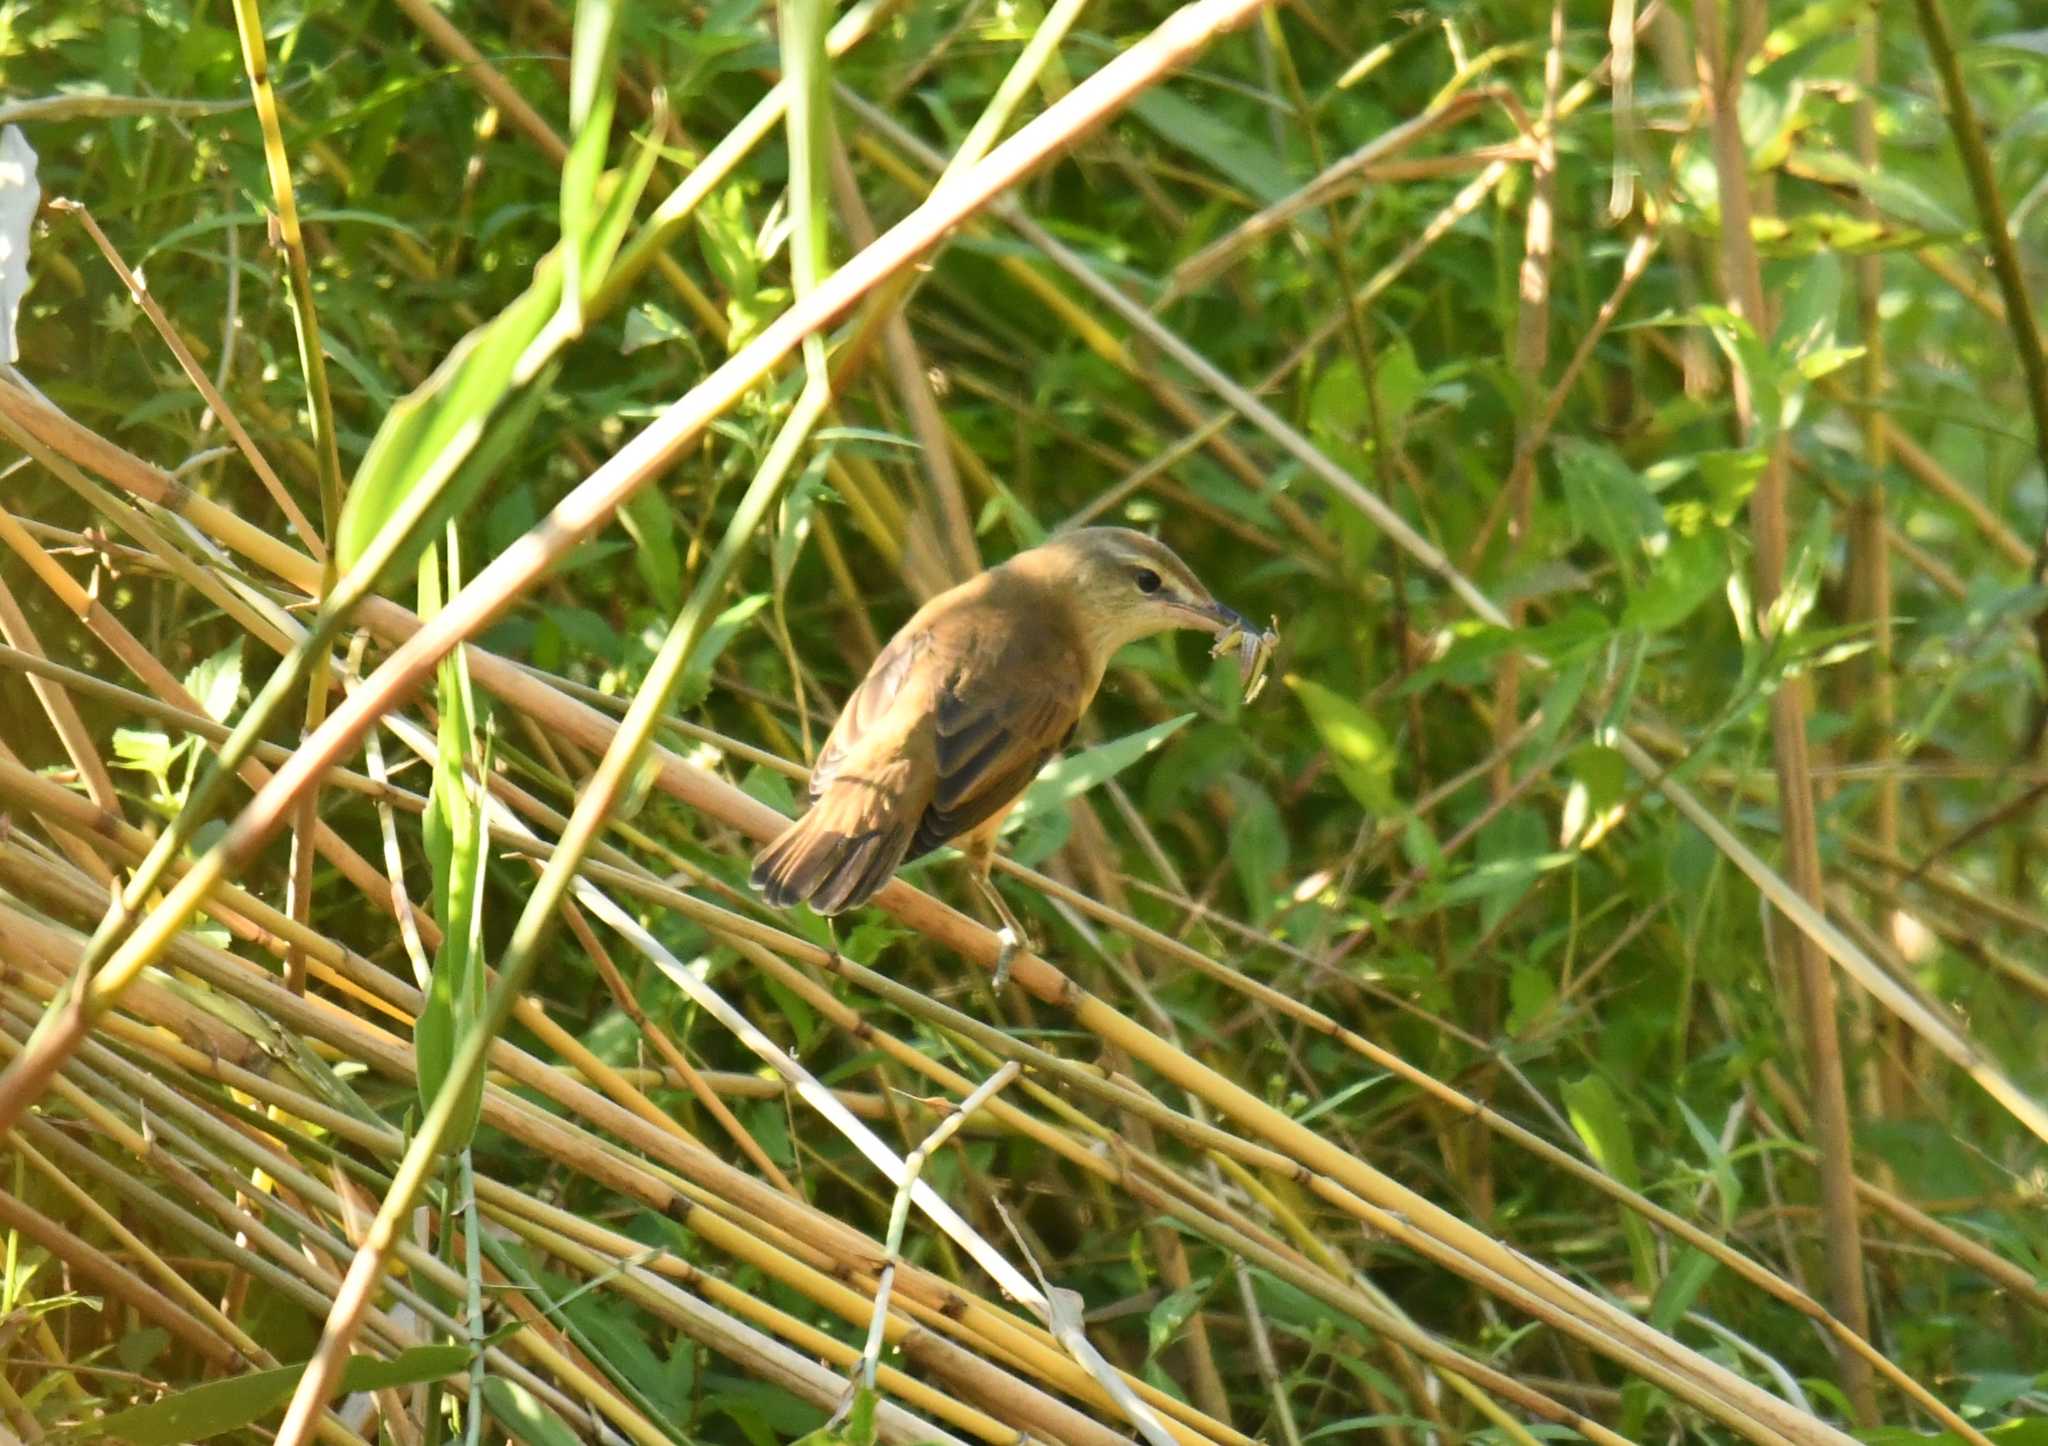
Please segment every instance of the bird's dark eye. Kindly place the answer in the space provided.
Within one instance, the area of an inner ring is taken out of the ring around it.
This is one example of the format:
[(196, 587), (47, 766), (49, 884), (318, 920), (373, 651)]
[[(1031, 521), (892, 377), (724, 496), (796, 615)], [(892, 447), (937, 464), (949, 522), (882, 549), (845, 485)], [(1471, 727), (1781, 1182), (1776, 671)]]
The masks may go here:
[(1157, 573), (1148, 569), (1139, 569), (1134, 575), (1135, 584), (1142, 593), (1151, 594), (1157, 592), (1162, 585), (1162, 580)]

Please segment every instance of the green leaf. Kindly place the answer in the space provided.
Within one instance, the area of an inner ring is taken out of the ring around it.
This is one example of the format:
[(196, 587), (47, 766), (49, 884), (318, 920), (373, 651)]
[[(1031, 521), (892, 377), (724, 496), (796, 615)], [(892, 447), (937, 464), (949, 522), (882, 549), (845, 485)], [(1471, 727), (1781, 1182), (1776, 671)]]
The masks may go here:
[(1559, 474), (1574, 532), (1598, 540), (1621, 566), (1625, 576), (1634, 578), (1646, 547), (1666, 536), (1664, 512), (1640, 475), (1608, 447), (1574, 438), (1562, 438), (1555, 446)]
[(1707, 327), (1728, 359), (1749, 384), (1755, 433), (1744, 440), (1762, 451), (1783, 428), (1786, 411), (1785, 380), (1786, 367), (1780, 354), (1762, 341), (1749, 321), (1724, 306), (1702, 305), (1694, 308), (1693, 317)]
[(1741, 511), (1762, 475), (1767, 461), (1764, 451), (1760, 447), (1711, 451), (1699, 454), (1695, 459), (1706, 495), (1709, 513), (1717, 526), (1728, 527)]
[(154, 729), (115, 728), (112, 738), (114, 756), (113, 766), (147, 774), (155, 781), (161, 794), (171, 795), (173, 791), (169, 778), (170, 770), (189, 745), (189, 737), (174, 745), (166, 732)]
[(676, 544), (671, 503), (658, 487), (645, 487), (632, 494), (619, 508), (618, 521), (635, 543), (633, 553), (634, 566), (664, 613), (674, 613), (682, 605), (684, 564)]
[(1808, 88), (1798, 70), (1766, 68), (1751, 75), (1740, 89), (1737, 110), (1742, 139), (1753, 170), (1773, 169), (1783, 163), (1792, 139), (1802, 125), (1801, 110)]
[(566, 272), (560, 303), (571, 314), (570, 331), (581, 331), (583, 302), (594, 292), (596, 279), (588, 268), (587, 244), (596, 228), (600, 210), (599, 196), (616, 100), (615, 74), (617, 5), (614, 0), (578, 0), (573, 23), (570, 74), (570, 109), (573, 138), (561, 172), (559, 221)]
[(225, 723), (238, 705), (243, 678), (242, 639), (238, 637), (226, 647), (196, 665), (183, 680), (186, 690), (198, 700), (206, 714), (216, 722)]
[(1153, 1360), (1169, 1345), (1180, 1339), (1188, 1318), (1192, 1315), (1208, 1291), (1211, 1281), (1204, 1277), (1168, 1294), (1153, 1306), (1147, 1317), (1147, 1360)]
[[(1649, 1314), (1649, 1323), (1658, 1331), (1669, 1333), (1719, 1268), (1719, 1262), (1695, 1247), (1688, 1247), (1659, 1287)], [(1636, 1219), (1632, 1212), (1628, 1218)]]
[(1574, 856), (1551, 847), (1550, 829), (1545, 818), (1530, 806), (1511, 807), (1479, 835), (1476, 851), (1480, 863), (1437, 895), (1443, 905), (1475, 898), (1480, 904), (1480, 928), (1490, 933), (1543, 874), (1568, 865)]
[(1826, 562), (1831, 553), (1833, 540), (1832, 509), (1822, 502), (1815, 507), (1794, 547), (1782, 589), (1766, 613), (1766, 629), (1773, 638), (1785, 638), (1797, 632), (1817, 601)]
[(1054, 760), (1026, 790), (1005, 826), (1005, 833), (1041, 816), (1063, 809), (1068, 802), (1110, 779), (1162, 745), (1195, 715), (1183, 714), (1156, 725)]
[(641, 303), (628, 312), (624, 320), (621, 352), (627, 354), (669, 342), (679, 343), (701, 364), (702, 358), (694, 332), (666, 310), (652, 303)]
[[(1321, 438), (1353, 445), (1370, 441), (1375, 420), (1359, 366), (1350, 355), (1338, 358), (1319, 375), (1310, 396), (1308, 417), (1311, 431)], [(1423, 393), (1426, 380), (1407, 340), (1397, 339), (1375, 360), (1373, 380), (1378, 402), (1378, 425), (1391, 435), (1397, 432)]]
[(1362, 1075), (1331, 1094), (1325, 1096), (1295, 1116), (1296, 1124), (1307, 1124), (1322, 1115), (1339, 1108), (1356, 1096), (1393, 1078), (1390, 1074), (1380, 1071), (1373, 1071)]
[(1729, 1153), (1710, 1129), (1681, 1098), (1676, 1103), (1691, 1135), (1708, 1162), (1708, 1172), (1714, 1183), (1719, 1222), (1723, 1231), (1731, 1228), (1743, 1198), (1741, 1175), (1734, 1167)]
[(1230, 791), (1238, 804), (1238, 813), (1232, 821), (1229, 850), (1248, 909), (1256, 922), (1263, 924), (1274, 913), (1275, 893), (1286, 870), (1289, 853), (1289, 838), (1277, 807), (1265, 789), (1241, 776), (1228, 780)]
[(1822, 254), (1809, 259), (1797, 266), (1784, 268), (1790, 272), (1773, 291), (1783, 302), (1775, 342), (1780, 351), (1794, 358), (1802, 358), (1815, 351), (1834, 346), (1846, 286), (1845, 269), (1838, 257)]
[[(287, 1403), (306, 1367), (304, 1362), (206, 1383), (106, 1417), (93, 1425), (97, 1438), (108, 1438), (143, 1446), (170, 1446), (206, 1439), (250, 1425)], [(410, 1386), (440, 1380), (465, 1370), (470, 1360), (468, 1348), (450, 1345), (417, 1346), (388, 1361), (364, 1356), (351, 1357), (344, 1370), (339, 1392), (346, 1393)]]
[(1525, 745), (1526, 756), (1540, 756), (1547, 752), (1575, 716), (1575, 711), (1595, 670), (1597, 656), (1589, 650), (1560, 664), (1540, 704), (1541, 720)]
[(1837, 255), (1853, 256), (1926, 245), (1931, 237), (1929, 232), (1861, 214), (1815, 209), (1786, 215), (1754, 216), (1750, 228), (1760, 254), (1770, 259), (1787, 258), (1805, 259)]
[[(634, 138), (633, 160), (629, 166), (610, 173), (598, 184), (598, 194), (602, 201), (600, 212), (585, 234), (581, 250), (584, 302), (593, 300), (605, 282), (622, 243), (637, 218), (637, 209), (662, 150), (653, 138)], [(663, 121), (663, 114), (658, 106), (653, 120), (657, 131)]]
[(1863, 356), (1867, 348), (1861, 345), (1841, 345), (1820, 347), (1801, 355), (1796, 363), (1799, 377), (1808, 381), (1817, 380), (1831, 374)]
[(1309, 430), (1317, 440), (1326, 443), (1357, 444), (1367, 435), (1370, 424), (1370, 403), (1358, 365), (1348, 354), (1327, 366), (1317, 378), (1309, 397), (1308, 416)]
[(1675, 538), (1657, 559), (1649, 578), (1631, 595), (1623, 617), (1624, 623), (1654, 633), (1668, 630), (1685, 621), (1704, 602), (1723, 588), (1729, 568), (1728, 551), (1717, 536), (1698, 535)]
[[(445, 844), (434, 849), (437, 900), (445, 898), (446, 906), (439, 914), (445, 931), (433, 962), (430, 986), (415, 1031), (419, 1098), (428, 1109), (450, 1081), (451, 1066), (463, 1040), (482, 1023), (486, 981), (481, 945), (485, 861), (487, 857), (486, 811), (469, 805), (462, 830), (449, 832)], [(453, 1154), (470, 1144), (480, 1119), (485, 1075), (478, 1070), (467, 1084), (462, 1105), (445, 1135), (444, 1148)]]
[(1556, 983), (1549, 970), (1519, 962), (1512, 966), (1509, 979), (1510, 1012), (1506, 1028), (1510, 1035), (1518, 1035), (1544, 1012), (1556, 996)]
[(733, 298), (732, 305), (744, 307), (757, 289), (760, 258), (747, 217), (747, 195), (741, 186), (733, 184), (720, 188), (699, 204), (693, 212), (701, 253), (721, 288)]
[(1391, 786), (1397, 758), (1390, 738), (1376, 720), (1349, 699), (1310, 679), (1289, 674), (1283, 681), (1299, 697), (1325, 747), (1339, 779), (1360, 805), (1377, 817), (1391, 817), (1402, 809)]
[(677, 689), (675, 707), (686, 710), (702, 701), (708, 693), (711, 675), (718, 659), (737, 635), (770, 601), (770, 594), (753, 594), (722, 613), (706, 628), (694, 647)]
[[(490, 748), (477, 745), (475, 703), (463, 650), (457, 648), (444, 658), (437, 669), (438, 733), (434, 775), (423, 832), (433, 872), (435, 909), (444, 931), (433, 962), (429, 988), (415, 1030), (419, 1099), (427, 1109), (449, 1084), (452, 1063), (462, 1041), (482, 1023), (486, 983), (482, 946), (485, 869), (488, 857), (488, 812), (471, 788), (490, 775)], [(449, 1153), (460, 1151), (472, 1140), (481, 1115), (484, 1075), (479, 1071), (465, 1088), (462, 1103), (444, 1141)], [(434, 552), (423, 560), (420, 583), (422, 616), (432, 617), (439, 607), (439, 574)], [(460, 577), (451, 528), (449, 591), (459, 585)]]
[(1455, 640), (1438, 660), (1414, 672), (1394, 693), (1403, 698), (1435, 687), (1446, 680), (1476, 683), (1499, 655), (1514, 649), (1556, 661), (1578, 655), (1612, 637), (1615, 630), (1611, 621), (1592, 607), (1574, 606), (1555, 622), (1517, 629), (1501, 628), (1475, 622), (1454, 624)]
[(1952, 237), (1961, 235), (1969, 229), (1962, 220), (1896, 169), (1871, 169), (1841, 151), (1801, 147), (1792, 152), (1795, 168), (1819, 181), (1856, 190), (1880, 210), (1925, 231)]
[(550, 1408), (521, 1384), (492, 1375), (483, 1381), (482, 1396), (492, 1415), (511, 1432), (514, 1439), (530, 1446), (580, 1446), (581, 1437)]
[[(1633, 1139), (1618, 1099), (1603, 1076), (1590, 1075), (1564, 1084), (1563, 1092), (1571, 1122), (1598, 1164), (1615, 1180), (1633, 1190), (1639, 1190), (1641, 1181)], [(1638, 1285), (1646, 1294), (1654, 1288), (1654, 1253), (1646, 1225), (1633, 1211), (1621, 1211)]]
[(409, 566), (432, 535), (435, 521), (456, 512), (486, 479), (462, 464), (485, 438), (489, 420), (515, 389), (522, 359), (553, 313), (560, 297), (562, 269), (553, 255), (536, 267), (530, 286), (490, 322), (465, 335), (426, 382), (391, 408), (358, 468), (342, 510), (337, 539), (337, 564), (345, 574), (355, 567), (410, 504), (420, 503), (408, 542), (395, 552), (386, 574)]
[(169, 1332), (161, 1327), (149, 1327), (128, 1332), (115, 1344), (115, 1355), (124, 1368), (132, 1372), (141, 1372), (158, 1358), (170, 1341)]
[[(1223, 122), (1217, 111), (1199, 106), (1160, 86), (1140, 93), (1129, 103), (1129, 110), (1169, 144), (1187, 150), (1263, 202), (1276, 202), (1296, 189), (1291, 168), (1262, 141)], [(1312, 217), (1298, 218), (1294, 224), (1319, 236), (1324, 228)]]

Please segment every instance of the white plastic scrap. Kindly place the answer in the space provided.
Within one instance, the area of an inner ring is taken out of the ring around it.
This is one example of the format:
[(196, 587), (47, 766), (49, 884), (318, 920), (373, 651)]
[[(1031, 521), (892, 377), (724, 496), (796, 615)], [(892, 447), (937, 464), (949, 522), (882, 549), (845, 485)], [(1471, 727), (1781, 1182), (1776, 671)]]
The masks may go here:
[(30, 229), (42, 196), (37, 178), (38, 157), (18, 126), (9, 125), (0, 131), (0, 363), (11, 365), (17, 360), (16, 317), (30, 283), (28, 263)]

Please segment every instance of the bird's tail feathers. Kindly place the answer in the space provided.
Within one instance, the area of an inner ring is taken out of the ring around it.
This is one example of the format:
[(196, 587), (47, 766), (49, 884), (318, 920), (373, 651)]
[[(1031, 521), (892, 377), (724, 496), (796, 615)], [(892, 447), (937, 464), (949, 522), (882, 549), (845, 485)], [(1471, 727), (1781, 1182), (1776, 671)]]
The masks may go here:
[(874, 819), (862, 800), (836, 799), (839, 789), (828, 790), (803, 817), (792, 824), (757, 856), (749, 881), (768, 904), (782, 909), (804, 901), (820, 914), (834, 915), (867, 902), (891, 878), (910, 846), (913, 830), (909, 825)]

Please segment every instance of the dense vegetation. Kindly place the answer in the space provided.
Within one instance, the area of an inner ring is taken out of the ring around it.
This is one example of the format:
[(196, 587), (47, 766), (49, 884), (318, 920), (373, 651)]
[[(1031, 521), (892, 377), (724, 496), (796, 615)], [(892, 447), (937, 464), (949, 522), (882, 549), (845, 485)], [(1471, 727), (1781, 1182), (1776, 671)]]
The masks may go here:
[[(0, 9), (0, 161), (35, 153), (43, 203), (0, 175), (0, 302), (19, 307), (16, 367), (0, 384), (0, 1128), (0, 1420), (20, 1438), (781, 1441), (818, 1429), (854, 1379), (885, 1275), (888, 1340), (844, 1440), (1247, 1440), (2042, 1438), (2048, 1431), (2048, 862), (2043, 845), (2048, 377), (2037, 318), (2048, 286), (2048, 34), (2023, 0), (1840, 0), (1195, 4), (1164, 43), (1165, 0), (451, 5), (104, 0)], [(847, 691), (922, 597), (1081, 518), (1156, 530), (1226, 601), (1281, 631), (1272, 687), (1247, 702), (1233, 662), (1171, 635), (1126, 650), (1070, 753), (1021, 809), (998, 880), (1043, 947), (997, 998), (978, 903), (943, 856), (838, 926), (762, 909), (743, 880)], [(903, 1215), (893, 1162), (951, 1118)], [(297, 1362), (357, 1360), (292, 1405)]]

